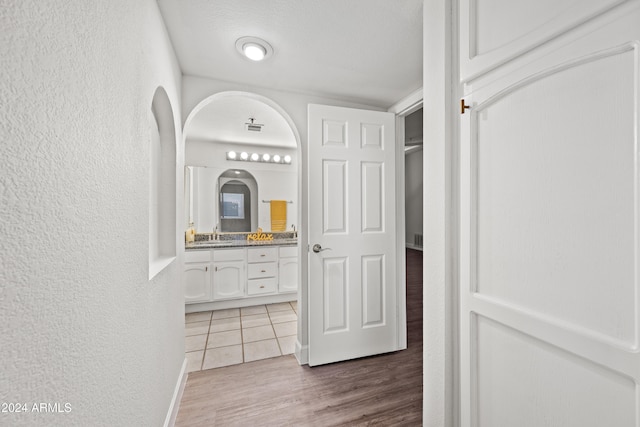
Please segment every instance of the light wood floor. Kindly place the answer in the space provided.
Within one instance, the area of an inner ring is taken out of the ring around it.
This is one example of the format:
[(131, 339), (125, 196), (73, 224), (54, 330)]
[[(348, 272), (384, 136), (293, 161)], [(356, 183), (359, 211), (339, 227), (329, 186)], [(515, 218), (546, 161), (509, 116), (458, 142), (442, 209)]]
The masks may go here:
[(407, 249), (407, 292), (408, 350), (312, 368), (299, 365), (293, 356), (285, 356), (189, 374), (175, 426), (358, 426), (362, 425), (399, 426), (420, 426), (422, 417), (422, 252)]

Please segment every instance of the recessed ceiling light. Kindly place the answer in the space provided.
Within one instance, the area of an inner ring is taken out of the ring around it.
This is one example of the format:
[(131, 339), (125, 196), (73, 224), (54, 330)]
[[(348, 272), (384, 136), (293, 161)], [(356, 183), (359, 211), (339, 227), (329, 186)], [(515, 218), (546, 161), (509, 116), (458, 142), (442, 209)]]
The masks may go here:
[(263, 47), (257, 44), (252, 43), (248, 43), (243, 46), (243, 52), (247, 58), (256, 61), (260, 61), (264, 59), (266, 51)]
[(256, 37), (241, 37), (236, 42), (236, 49), (245, 57), (253, 61), (261, 61), (267, 58), (273, 54), (273, 48), (265, 41)]

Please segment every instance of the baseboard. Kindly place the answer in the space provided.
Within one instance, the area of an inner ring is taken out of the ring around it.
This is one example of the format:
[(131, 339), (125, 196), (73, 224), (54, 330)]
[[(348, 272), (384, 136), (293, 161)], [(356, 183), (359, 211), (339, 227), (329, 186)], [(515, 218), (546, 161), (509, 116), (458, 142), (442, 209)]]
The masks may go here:
[(308, 364), (308, 346), (302, 346), (300, 342), (296, 339), (295, 348), (295, 356), (298, 361), (299, 365), (304, 365)]
[(187, 366), (187, 361), (185, 357), (183, 363), (179, 377), (176, 385), (170, 406), (168, 409), (167, 415), (165, 420), (164, 427), (174, 427), (178, 412), (181, 400), (187, 380), (188, 374), (186, 370)]
[(257, 305), (279, 303), (293, 301), (297, 301), (297, 293), (293, 292), (289, 292), (280, 294), (242, 298), (210, 302), (198, 303), (189, 303), (185, 304), (185, 313), (201, 312), (206, 311), (245, 307)]
[(421, 246), (417, 246), (413, 244), (407, 243), (405, 244), (406, 248), (412, 249), (420, 251), (423, 251), (423, 247)]

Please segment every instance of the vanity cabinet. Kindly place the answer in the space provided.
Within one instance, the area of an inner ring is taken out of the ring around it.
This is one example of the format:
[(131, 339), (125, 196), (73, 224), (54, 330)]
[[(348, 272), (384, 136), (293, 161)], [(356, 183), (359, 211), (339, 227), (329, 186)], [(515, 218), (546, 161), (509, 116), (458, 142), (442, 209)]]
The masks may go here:
[(217, 300), (244, 297), (245, 293), (245, 266), (246, 262), (244, 249), (233, 249), (229, 250), (213, 250), (213, 300)]
[(192, 303), (209, 301), (211, 298), (211, 273), (210, 252), (206, 251), (199, 251), (195, 252), (189, 252), (185, 254), (184, 280), (185, 286), (185, 303)]
[(279, 264), (278, 287), (278, 291), (282, 293), (287, 292), (296, 292), (298, 288), (298, 247), (279, 247)]
[(238, 307), (256, 304), (289, 301), (292, 293), (298, 290), (298, 260), (297, 246), (265, 246), (261, 247), (221, 248), (197, 250), (189, 250), (185, 252), (184, 276), (185, 284), (185, 303), (191, 305), (187, 312), (191, 311)]

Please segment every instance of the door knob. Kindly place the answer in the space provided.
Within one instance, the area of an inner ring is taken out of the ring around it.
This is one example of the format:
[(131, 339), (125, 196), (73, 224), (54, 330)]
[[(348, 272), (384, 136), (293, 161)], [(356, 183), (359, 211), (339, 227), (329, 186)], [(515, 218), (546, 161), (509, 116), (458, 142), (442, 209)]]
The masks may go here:
[(322, 248), (320, 244), (314, 244), (312, 248), (312, 249), (315, 253), (319, 253), (319, 252), (327, 250), (331, 250), (331, 248)]

